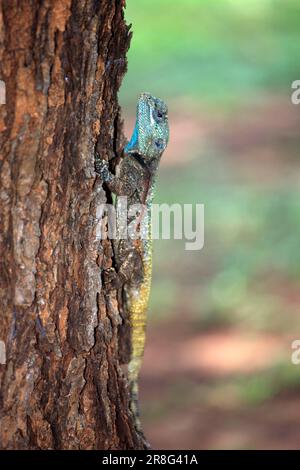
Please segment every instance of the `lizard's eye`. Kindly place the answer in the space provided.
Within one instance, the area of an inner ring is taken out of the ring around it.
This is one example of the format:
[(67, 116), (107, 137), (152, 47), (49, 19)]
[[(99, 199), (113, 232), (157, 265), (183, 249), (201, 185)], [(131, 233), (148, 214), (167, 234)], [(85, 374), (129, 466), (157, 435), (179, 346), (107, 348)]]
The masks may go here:
[(155, 121), (159, 123), (165, 119), (166, 113), (162, 111), (164, 110), (158, 109), (156, 108), (153, 113)]

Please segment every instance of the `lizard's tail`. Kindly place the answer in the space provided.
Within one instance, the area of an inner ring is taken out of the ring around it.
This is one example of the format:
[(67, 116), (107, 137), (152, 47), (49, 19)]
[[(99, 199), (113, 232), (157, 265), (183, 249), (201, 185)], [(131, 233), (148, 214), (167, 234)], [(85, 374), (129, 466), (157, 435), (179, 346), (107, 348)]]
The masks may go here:
[(130, 382), (130, 409), (134, 418), (134, 424), (137, 430), (137, 431), (142, 432), (142, 427), (140, 419), (139, 407), (138, 396), (138, 382), (136, 381), (134, 382)]
[(131, 395), (130, 398), (130, 406), (135, 419), (136, 426), (138, 430), (141, 430), (141, 426), (139, 418), (138, 403), (138, 380), (139, 372), (141, 367), (145, 344), (146, 330), (147, 310), (151, 286), (152, 268), (152, 239), (143, 240), (143, 281), (139, 287), (128, 292), (128, 303), (131, 326), (131, 336), (132, 340), (131, 345), (132, 349), (131, 354), (131, 358), (128, 367), (128, 375)]

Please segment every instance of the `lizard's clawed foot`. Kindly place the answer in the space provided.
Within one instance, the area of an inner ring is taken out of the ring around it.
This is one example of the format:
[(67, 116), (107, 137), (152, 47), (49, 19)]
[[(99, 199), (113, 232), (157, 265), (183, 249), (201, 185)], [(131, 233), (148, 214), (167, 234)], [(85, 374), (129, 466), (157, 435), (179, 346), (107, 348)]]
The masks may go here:
[(96, 174), (97, 172), (100, 176), (102, 180), (102, 181), (107, 182), (111, 181), (112, 177), (110, 172), (109, 169), (109, 165), (107, 161), (105, 159), (101, 159), (99, 155), (100, 154), (97, 154), (95, 160), (95, 166)]

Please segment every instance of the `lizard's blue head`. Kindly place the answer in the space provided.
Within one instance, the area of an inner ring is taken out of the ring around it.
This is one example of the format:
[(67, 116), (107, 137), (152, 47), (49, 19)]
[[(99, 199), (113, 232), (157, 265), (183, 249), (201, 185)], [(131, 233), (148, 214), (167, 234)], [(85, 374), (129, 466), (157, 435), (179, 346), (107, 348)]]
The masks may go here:
[(137, 107), (136, 125), (131, 139), (125, 149), (125, 153), (137, 153), (146, 160), (159, 160), (159, 159), (166, 147), (169, 139), (168, 111), (165, 103), (161, 100), (148, 93), (142, 93), (140, 96)]

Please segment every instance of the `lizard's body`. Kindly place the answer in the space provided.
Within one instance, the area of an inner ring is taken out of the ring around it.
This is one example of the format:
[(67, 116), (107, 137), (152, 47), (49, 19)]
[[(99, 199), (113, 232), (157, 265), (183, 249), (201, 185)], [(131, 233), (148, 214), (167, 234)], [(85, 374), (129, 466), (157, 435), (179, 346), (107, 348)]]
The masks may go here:
[[(119, 196), (127, 196), (127, 204), (128, 208), (135, 204), (143, 204), (145, 211), (138, 220), (139, 235), (137, 239), (128, 238), (119, 240), (119, 227), (117, 227), (117, 239), (114, 244), (114, 251), (117, 268), (116, 276), (110, 276), (109, 282), (116, 288), (123, 287), (126, 298), (126, 308), (128, 312), (131, 326), (131, 354), (128, 366), (128, 377), (131, 395), (131, 409), (134, 415), (137, 426), (140, 430), (137, 405), (137, 396), (138, 390), (137, 381), (144, 351), (147, 310), (151, 286), (152, 268), (152, 244), (151, 211), (156, 177), (160, 158), (168, 143), (169, 133), (167, 110), (165, 103), (147, 93), (142, 93), (138, 102), (136, 124), (131, 140), (124, 149), (124, 156), (121, 160), (116, 175), (110, 174), (106, 160), (96, 160), (96, 170), (112, 192)], [(134, 217), (129, 217), (126, 223), (131, 224), (135, 219)], [(143, 219), (143, 232), (141, 233), (141, 223)], [(115, 204), (118, 205), (118, 198)]]

